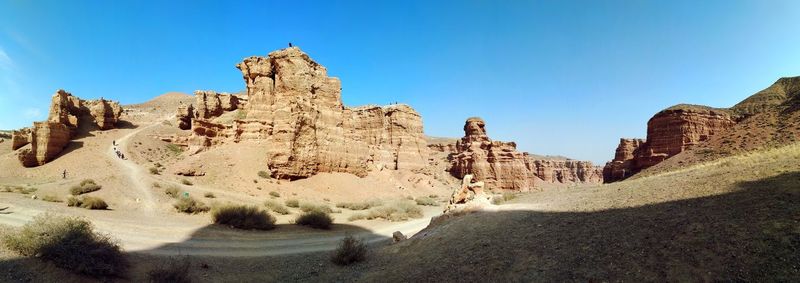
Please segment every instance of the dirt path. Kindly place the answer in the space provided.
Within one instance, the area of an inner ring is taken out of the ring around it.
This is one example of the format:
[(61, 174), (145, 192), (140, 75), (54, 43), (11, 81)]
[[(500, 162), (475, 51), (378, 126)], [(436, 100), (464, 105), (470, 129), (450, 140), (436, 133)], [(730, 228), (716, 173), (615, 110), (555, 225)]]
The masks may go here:
[(145, 127), (141, 127), (127, 134), (121, 138), (115, 141), (116, 145), (110, 145), (107, 151), (108, 156), (114, 161), (115, 165), (121, 169), (117, 172), (121, 172), (128, 177), (130, 183), (136, 190), (138, 197), (136, 198), (138, 202), (142, 204), (143, 212), (147, 215), (153, 215), (155, 212), (156, 203), (148, 184), (144, 181), (147, 178), (144, 169), (129, 159), (123, 159), (118, 157), (115, 151), (115, 149), (122, 153), (124, 155), (129, 155), (125, 149), (129, 139), (144, 130), (156, 126), (161, 120)]

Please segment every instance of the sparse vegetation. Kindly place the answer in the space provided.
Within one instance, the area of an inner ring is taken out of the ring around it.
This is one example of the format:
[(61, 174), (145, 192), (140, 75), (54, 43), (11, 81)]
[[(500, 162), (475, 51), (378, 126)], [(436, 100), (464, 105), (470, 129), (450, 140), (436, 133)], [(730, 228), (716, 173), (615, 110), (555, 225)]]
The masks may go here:
[(350, 221), (365, 219), (370, 220), (379, 218), (391, 221), (404, 221), (413, 218), (420, 218), (423, 216), (422, 211), (415, 203), (408, 201), (397, 201), (386, 205), (370, 209), (368, 211), (351, 215), (348, 219)]
[(198, 201), (191, 197), (182, 197), (177, 200), (173, 205), (178, 212), (193, 214), (209, 211), (210, 208), (202, 202)]
[(366, 257), (367, 249), (366, 245), (360, 240), (357, 239), (350, 235), (347, 235), (342, 241), (338, 248), (334, 252), (331, 256), (331, 260), (334, 264), (341, 265), (348, 265), (354, 263), (363, 261)]
[(272, 197), (273, 197), (277, 198), (281, 196), (280, 195), (279, 193), (275, 191), (271, 191), (270, 193), (269, 191), (269, 195)]
[(205, 198), (216, 198), (216, 196), (211, 192), (206, 192), (204, 195)]
[(99, 190), (102, 188), (101, 186), (96, 184), (94, 180), (90, 179), (86, 179), (82, 181), (81, 181), (79, 185), (76, 185), (70, 188), (70, 193), (75, 196)]
[(183, 151), (183, 149), (182, 147), (175, 144), (169, 143), (166, 146), (167, 149), (171, 152), (176, 155), (180, 155)]
[(308, 226), (317, 229), (329, 229), (332, 224), (333, 220), (329, 214), (323, 211), (314, 210), (312, 211), (306, 212), (301, 215), (296, 219), (295, 223), (299, 225)]
[(160, 174), (159, 169), (155, 167), (150, 167), (149, 170), (150, 174), (156, 175)]
[(417, 205), (428, 206), (436, 206), (437, 204), (436, 200), (429, 197), (419, 197), (415, 199), (415, 201)]
[(234, 228), (241, 229), (269, 230), (275, 228), (275, 218), (266, 211), (254, 206), (228, 205), (216, 208), (213, 212), (213, 221), (215, 224), (226, 225)]
[(80, 198), (71, 196), (67, 200), (67, 206), (72, 207), (79, 207), (87, 209), (96, 210), (103, 210), (108, 208), (107, 203), (102, 199), (97, 197), (85, 196)]
[(279, 202), (272, 200), (266, 200), (264, 204), (267, 208), (274, 212), (282, 215), (286, 215), (290, 214), (290, 212), (288, 208)]
[(298, 208), (299, 206), (299, 201), (296, 199), (289, 199), (285, 201), (285, 205), (288, 207), (294, 208)]
[(308, 202), (303, 202), (299, 204), (299, 209), (304, 212), (316, 211), (320, 211), (328, 213), (341, 213), (341, 210), (334, 210), (327, 205), (323, 204), (319, 204)]
[(44, 197), (43, 195), (41, 199), (44, 201), (51, 202), (62, 202), (62, 201), (59, 197), (52, 195), (45, 195)]
[(5, 186), (2, 191), (5, 192), (14, 192), (22, 194), (29, 194), (34, 192), (38, 190), (35, 188), (28, 188), (20, 186), (12, 186), (14, 187)]
[(51, 262), (57, 266), (77, 273), (95, 277), (103, 277), (118, 276), (124, 274), (128, 267), (128, 263), (119, 245), (107, 235), (96, 233), (92, 224), (86, 220), (49, 214), (45, 214), (34, 217), (33, 221), (23, 226), (19, 232), (9, 234), (3, 237), (3, 243), (7, 248), (24, 256), (34, 256), (42, 260)]
[(154, 283), (187, 283), (191, 282), (189, 275), (189, 270), (191, 263), (188, 258), (170, 258), (167, 262), (151, 270), (147, 273), (148, 275), (149, 282)]
[(343, 208), (351, 210), (364, 210), (375, 207), (380, 206), (383, 204), (381, 201), (376, 199), (377, 200), (373, 200), (361, 202), (341, 202), (336, 204), (336, 207), (341, 208)]
[(192, 186), (193, 184), (192, 182), (187, 179), (182, 179), (181, 182), (183, 185)]
[(179, 190), (177, 187), (171, 186), (167, 188), (164, 190), (165, 194), (173, 198), (177, 198), (179, 194)]
[(161, 188), (161, 184), (157, 182), (154, 182), (152, 185), (153, 188)]
[(498, 205), (508, 201), (512, 200), (516, 198), (516, 194), (510, 192), (506, 192), (501, 195), (495, 196), (492, 199), (492, 204)]
[(259, 177), (266, 179), (269, 179), (271, 177), (269, 173), (265, 171), (260, 171), (257, 173)]

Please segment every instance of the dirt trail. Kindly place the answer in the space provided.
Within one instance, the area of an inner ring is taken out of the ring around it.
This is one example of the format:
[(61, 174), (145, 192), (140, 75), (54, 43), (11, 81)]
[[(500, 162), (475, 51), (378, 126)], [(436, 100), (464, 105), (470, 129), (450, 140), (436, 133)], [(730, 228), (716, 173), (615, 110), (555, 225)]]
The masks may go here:
[(115, 141), (116, 145), (110, 145), (108, 149), (107, 153), (112, 160), (114, 160), (116, 165), (122, 169), (118, 172), (123, 172), (128, 178), (140, 197), (136, 198), (138, 202), (142, 203), (143, 212), (147, 215), (154, 215), (156, 205), (155, 200), (149, 188), (148, 184), (144, 182), (146, 175), (143, 168), (142, 168), (132, 161), (128, 159), (123, 159), (118, 157), (115, 149), (122, 153), (124, 155), (128, 155), (125, 149), (128, 140), (140, 132), (144, 130), (158, 125), (158, 121), (145, 127), (141, 127), (127, 134), (121, 138)]

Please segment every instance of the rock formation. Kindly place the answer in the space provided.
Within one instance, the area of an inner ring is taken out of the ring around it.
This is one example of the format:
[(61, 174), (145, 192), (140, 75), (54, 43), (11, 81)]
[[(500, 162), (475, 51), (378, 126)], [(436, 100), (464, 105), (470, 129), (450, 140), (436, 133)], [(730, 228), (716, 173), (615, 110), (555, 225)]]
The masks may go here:
[(647, 139), (643, 141), (639, 139), (621, 139), (615, 154), (615, 158), (604, 167), (603, 172), (605, 182), (612, 182), (624, 179), (681, 152), (708, 140), (712, 136), (725, 131), (735, 124), (737, 118), (730, 110), (691, 105), (677, 105), (659, 112), (648, 121)]
[[(325, 68), (312, 60), (296, 46), (272, 52), (266, 57), (249, 57), (237, 65), (245, 79), (248, 102), (242, 106), (235, 96), (218, 94), (206, 91), (196, 92), (197, 102), (195, 119), (189, 122), (192, 132), (188, 140), (191, 153), (216, 144), (227, 142), (260, 141), (268, 150), (268, 167), (273, 177), (289, 179), (305, 178), (320, 172), (341, 172), (364, 176), (372, 169), (412, 169), (425, 166), (428, 149), (423, 134), (421, 116), (408, 105), (345, 107), (341, 100), (341, 88), (339, 79), (328, 76)], [(213, 118), (233, 109), (241, 109), (244, 117), (238, 117), (231, 122), (217, 121)], [(179, 114), (186, 114), (187, 110), (179, 110)]]
[(12, 133), (12, 150), (16, 150), (30, 143), (32, 139), (31, 136), (31, 128), (23, 128), (19, 130), (14, 130)]
[(74, 96), (63, 90), (59, 90), (52, 96), (48, 120), (44, 122), (34, 122), (34, 126), (28, 131), (24, 129), (14, 132), (14, 148), (18, 149), (30, 143), (30, 148), (23, 148), (18, 153), (18, 158), (23, 165), (27, 167), (39, 166), (54, 159), (64, 148), (79, 129), (88, 130), (92, 127), (88, 124), (93, 124), (101, 130), (109, 129), (115, 126), (122, 112), (121, 106), (116, 102), (108, 101), (103, 99), (86, 101)]
[(468, 174), (463, 177), (461, 186), (454, 191), (448, 204), (444, 209), (444, 213), (450, 213), (461, 212), (467, 210), (479, 210), (487, 206), (491, 205), (491, 195), (487, 194), (484, 189), (484, 182), (475, 180), (473, 175)]
[(544, 182), (551, 183), (603, 183), (603, 168), (595, 166), (590, 161), (566, 160), (540, 160), (528, 158), (527, 165), (532, 170), (534, 175)]
[(192, 105), (184, 105), (182, 104), (178, 107), (176, 115), (178, 122), (178, 127), (182, 130), (187, 130), (191, 129), (192, 125), (192, 120), (194, 117), (194, 109)]

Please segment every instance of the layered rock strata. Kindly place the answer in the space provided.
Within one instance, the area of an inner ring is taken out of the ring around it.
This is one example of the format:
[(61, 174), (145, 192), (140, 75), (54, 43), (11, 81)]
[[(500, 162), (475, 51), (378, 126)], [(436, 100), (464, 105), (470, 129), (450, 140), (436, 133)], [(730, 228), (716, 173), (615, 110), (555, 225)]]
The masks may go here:
[(13, 131), (12, 134), (11, 141), (12, 139), (12, 150), (16, 150), (30, 143), (31, 139), (32, 141), (31, 134), (31, 128), (21, 128), (23, 129)]
[(603, 183), (603, 167), (594, 166), (591, 161), (565, 160), (538, 160), (529, 158), (527, 163), (529, 168), (533, 171), (533, 174), (543, 182), (552, 183)]
[(19, 149), (18, 158), (23, 166), (30, 167), (43, 165), (56, 157), (70, 141), (80, 128), (87, 130), (91, 129), (92, 124), (101, 130), (113, 128), (119, 120), (123, 110), (121, 106), (116, 102), (101, 99), (97, 100), (83, 100), (63, 90), (59, 90), (52, 96), (48, 120), (43, 122), (35, 122), (29, 133), (25, 130), (15, 131), (14, 136), (17, 140), (11, 143), (18, 149), (30, 143), (31, 147)]
[(603, 172), (605, 182), (612, 182), (624, 179), (679, 153), (708, 140), (712, 136), (719, 134), (735, 125), (737, 117), (730, 111), (726, 109), (716, 109), (707, 107), (691, 105), (676, 105), (660, 112), (653, 116), (648, 122), (647, 139), (621, 139), (615, 154), (615, 158), (604, 167)]
[[(372, 169), (413, 169), (425, 166), (428, 148), (423, 135), (422, 119), (414, 109), (406, 105), (344, 107), (341, 98), (341, 84), (338, 78), (328, 77), (326, 68), (315, 62), (296, 46), (272, 52), (266, 57), (249, 57), (237, 65), (245, 79), (248, 103), (240, 106), (232, 99), (227, 103), (225, 96), (201, 92), (196, 93), (197, 103), (195, 119), (191, 123), (192, 135), (187, 139), (192, 153), (223, 142), (237, 142), (256, 140), (268, 148), (268, 167), (273, 177), (289, 179), (305, 178), (320, 172), (341, 172), (364, 176)], [(216, 122), (210, 119), (235, 108), (241, 109), (245, 117), (238, 117), (230, 123)]]

